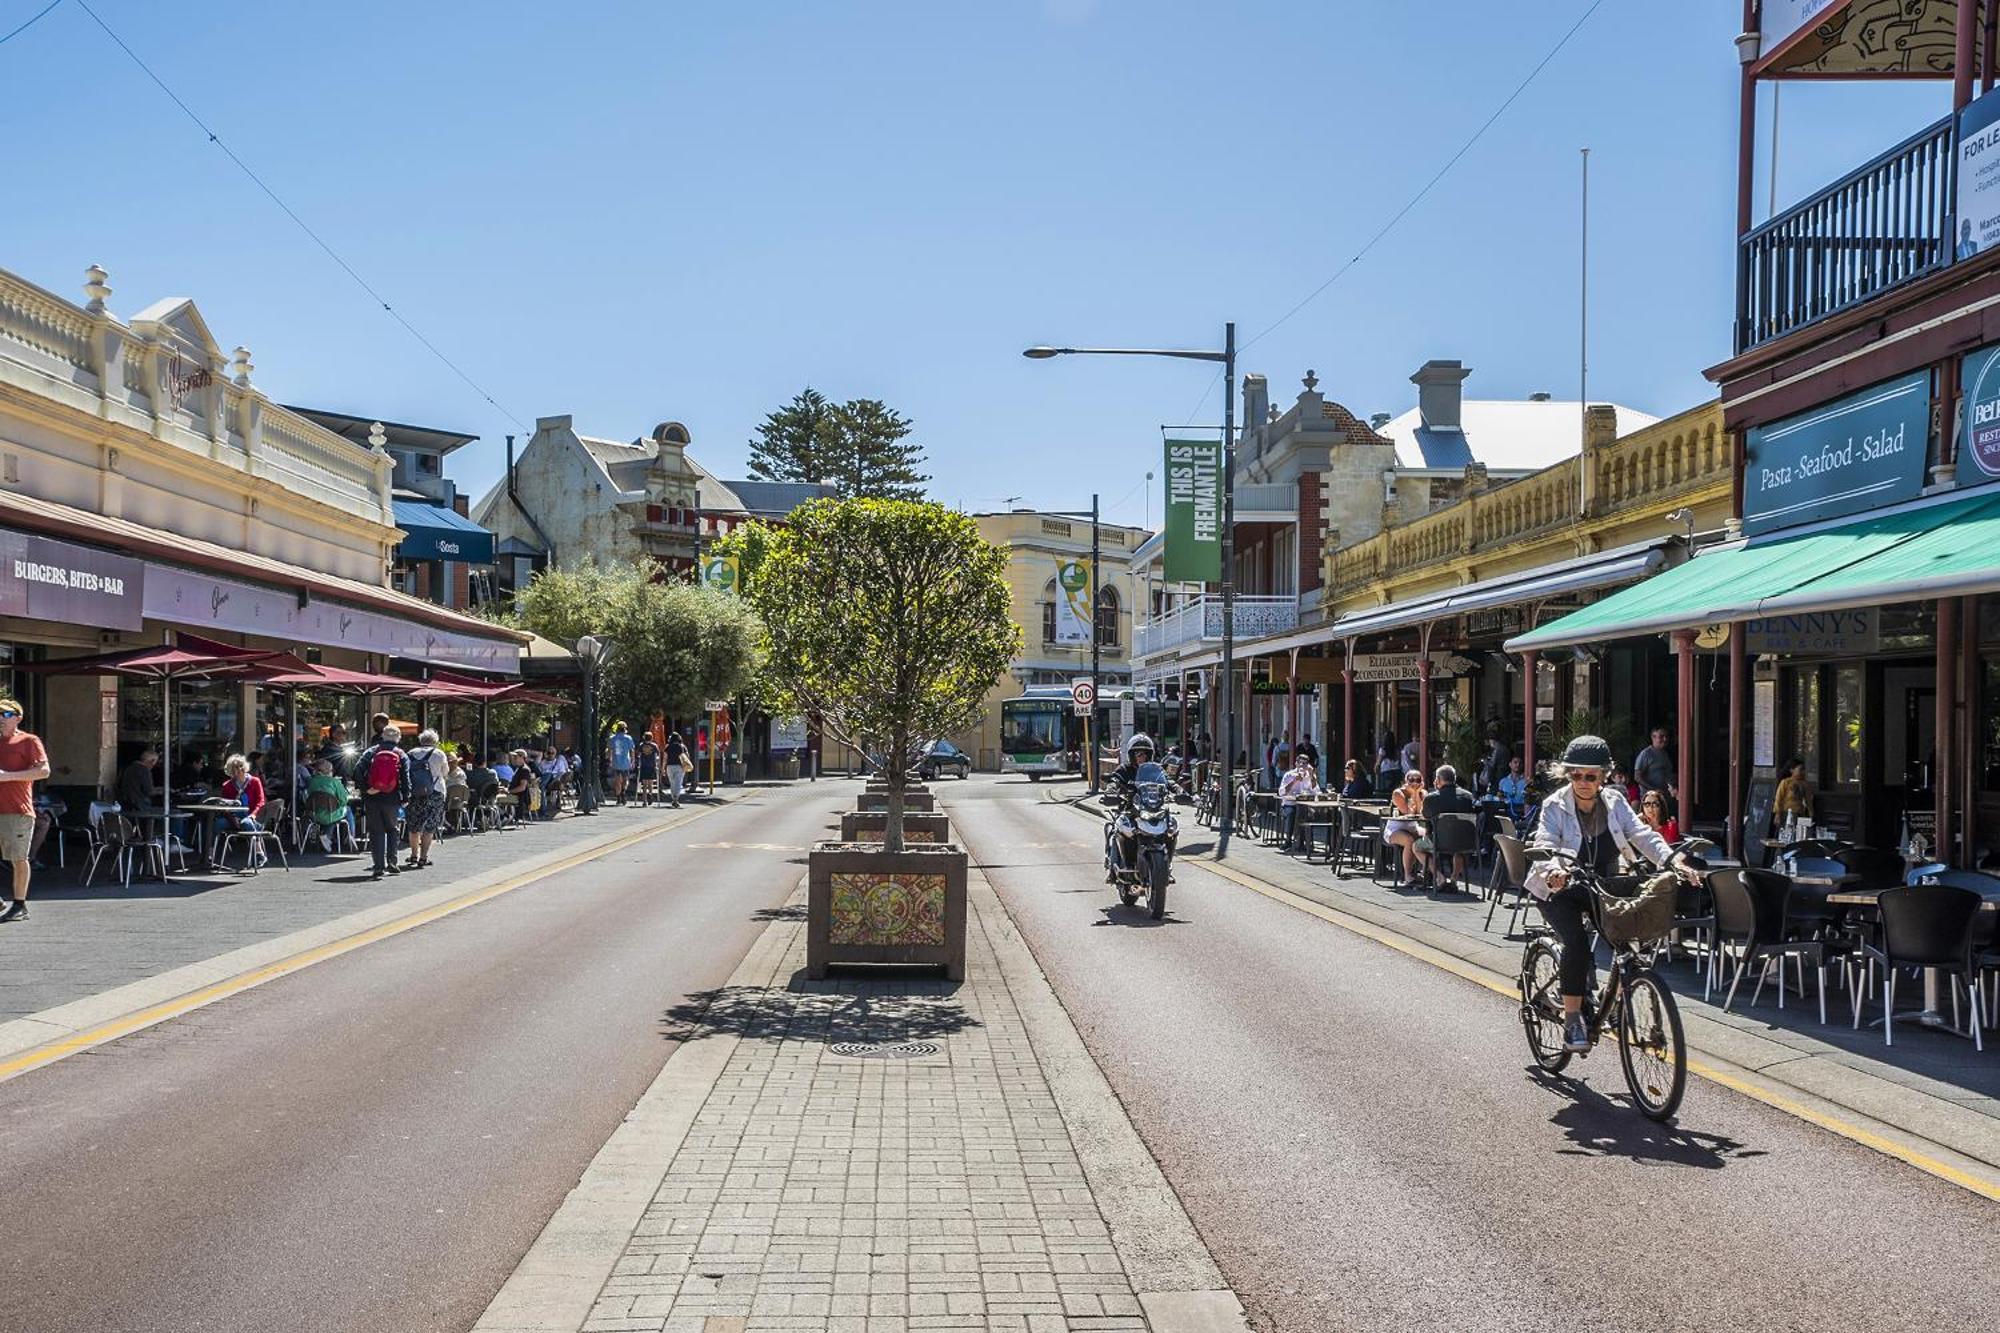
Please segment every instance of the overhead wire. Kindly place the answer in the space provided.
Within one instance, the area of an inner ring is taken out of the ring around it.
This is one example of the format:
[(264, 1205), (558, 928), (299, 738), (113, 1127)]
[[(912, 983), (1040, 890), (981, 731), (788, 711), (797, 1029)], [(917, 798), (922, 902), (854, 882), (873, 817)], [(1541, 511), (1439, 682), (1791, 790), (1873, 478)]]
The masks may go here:
[(37, 22), (61, 4), (63, 0), (51, 0), (42, 9), (10, 31), (0, 36), (0, 44), (3, 44), (34, 26)]
[(258, 189), (276, 205), (308, 238), (394, 320), (482, 400), (523, 429), (527, 429), (523, 417), (505, 407), (398, 310), (341, 255), (181, 98), (85, 0), (74, 1), (182, 112)]
[[(1341, 267), (1272, 323), (1238, 346), (1240, 355), (1297, 315), (1346, 275), (1380, 244), (1432, 191), (1519, 98), (1602, 5), (1605, 0), (1594, 0), (1486, 119), (1437, 170)], [(1224, 373), (1219, 369), (1186, 419), (1194, 420), (1202, 410)]]

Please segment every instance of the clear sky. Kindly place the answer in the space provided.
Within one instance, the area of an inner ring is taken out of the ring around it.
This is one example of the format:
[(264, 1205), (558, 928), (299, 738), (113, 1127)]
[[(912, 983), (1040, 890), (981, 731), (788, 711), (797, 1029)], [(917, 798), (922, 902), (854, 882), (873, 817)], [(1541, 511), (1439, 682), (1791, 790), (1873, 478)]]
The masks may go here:
[[(1428, 1), (1270, 0), (757, 0), (753, 3), (467, 0), (206, 6), (91, 0), (109, 24), (342, 255), (501, 405), (490, 407), (384, 314), (196, 130), (74, 3), (68, 1), (0, 50), (6, 148), (0, 164), (0, 265), (78, 301), (83, 268), (103, 263), (124, 317), (163, 296), (193, 296), (224, 346), (249, 345), (260, 385), (277, 399), (478, 433), (452, 470), (475, 497), (499, 475), (505, 432), (528, 433), (536, 416), (570, 412), (584, 432), (630, 439), (671, 418), (689, 425), (697, 458), (726, 477), (740, 475), (755, 422), (802, 387), (883, 399), (916, 420), (939, 499), (971, 508), (1086, 506), (1094, 489), (1116, 519), (1156, 521), (1159, 425), (1220, 418), (1210, 370), (1196, 363), (1022, 359), (1029, 343), (1215, 346), (1231, 317), (1246, 343), (1332, 274), (1437, 170), (1576, 21), (1590, 0)], [(1605, 0), (1572, 42), (1422, 204), (1351, 273), (1242, 355), (1284, 404), (1311, 367), (1328, 395), (1362, 414), (1411, 406), (1410, 372), (1430, 357), (1462, 358), (1474, 397), (1577, 392), (1578, 147), (1591, 146), (1591, 396), (1667, 415), (1709, 394), (1700, 372), (1729, 350), (1739, 0)], [(1949, 83), (1792, 86), (1782, 103), (1779, 202), (1805, 194), (1949, 109)], [(2, 34), (46, 0), (0, 0)]]

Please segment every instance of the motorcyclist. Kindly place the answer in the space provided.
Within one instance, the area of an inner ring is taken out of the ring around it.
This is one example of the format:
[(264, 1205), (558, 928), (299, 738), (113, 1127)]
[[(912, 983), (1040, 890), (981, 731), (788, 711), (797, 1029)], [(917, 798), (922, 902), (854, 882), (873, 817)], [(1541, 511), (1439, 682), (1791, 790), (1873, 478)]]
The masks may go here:
[[(1128, 807), (1136, 795), (1138, 784), (1137, 772), (1140, 767), (1154, 762), (1154, 742), (1145, 733), (1135, 732), (1123, 745), (1123, 762), (1107, 778), (1107, 803)], [(1120, 864), (1133, 866), (1135, 850), (1132, 839), (1121, 834), (1117, 836)], [(1177, 843), (1177, 833), (1169, 835), (1169, 853), (1171, 857)]]
[[(1690, 880), (1699, 880), (1698, 872), (1688, 865), (1675, 866), (1676, 854), (1654, 829), (1643, 822), (1620, 790), (1605, 781), (1613, 763), (1610, 747), (1601, 737), (1580, 734), (1567, 745), (1560, 763), (1568, 783), (1554, 792), (1541, 804), (1541, 816), (1528, 848), (1557, 849), (1574, 855), (1578, 863), (1606, 878), (1618, 872), (1619, 852), (1631, 849), (1662, 869), (1677, 868)], [(1589, 1049), (1590, 1039), (1581, 1009), (1589, 982), (1593, 948), (1588, 927), (1593, 905), (1589, 889), (1571, 882), (1567, 867), (1553, 860), (1539, 860), (1530, 868), (1526, 886), (1562, 945), (1559, 966), (1566, 1047), (1575, 1052)]]

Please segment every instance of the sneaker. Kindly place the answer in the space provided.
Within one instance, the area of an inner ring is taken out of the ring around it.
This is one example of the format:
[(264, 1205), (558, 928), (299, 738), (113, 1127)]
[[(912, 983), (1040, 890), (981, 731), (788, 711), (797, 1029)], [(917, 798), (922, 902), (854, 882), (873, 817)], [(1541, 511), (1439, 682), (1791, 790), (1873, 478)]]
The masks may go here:
[(9, 923), (25, 920), (29, 916), (27, 901), (19, 899), (9, 899), (4, 908), (0, 908), (0, 924)]
[(1580, 1013), (1569, 1017), (1565, 1022), (1564, 1043), (1565, 1049), (1572, 1052), (1584, 1052), (1589, 1050), (1591, 1046), (1589, 1031), (1584, 1018)]

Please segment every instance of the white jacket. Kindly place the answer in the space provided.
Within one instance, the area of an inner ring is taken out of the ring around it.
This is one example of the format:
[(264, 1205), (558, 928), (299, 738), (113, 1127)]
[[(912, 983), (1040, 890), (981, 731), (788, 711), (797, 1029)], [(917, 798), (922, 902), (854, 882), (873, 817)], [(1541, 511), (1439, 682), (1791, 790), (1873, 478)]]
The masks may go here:
[[(1670, 846), (1635, 813), (1623, 793), (1607, 785), (1600, 791), (1610, 833), (1619, 850), (1629, 852), (1634, 848), (1648, 860), (1665, 869), (1674, 855)], [(1574, 853), (1581, 850), (1582, 835), (1572, 787), (1565, 785), (1543, 801), (1535, 834), (1527, 845), (1529, 849), (1548, 848)], [(1559, 867), (1550, 859), (1532, 864), (1525, 887), (1537, 899), (1548, 897), (1553, 890), (1545, 883), (1548, 872)]]

